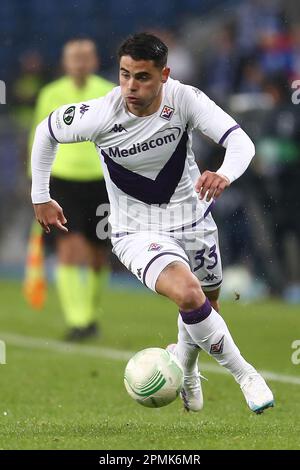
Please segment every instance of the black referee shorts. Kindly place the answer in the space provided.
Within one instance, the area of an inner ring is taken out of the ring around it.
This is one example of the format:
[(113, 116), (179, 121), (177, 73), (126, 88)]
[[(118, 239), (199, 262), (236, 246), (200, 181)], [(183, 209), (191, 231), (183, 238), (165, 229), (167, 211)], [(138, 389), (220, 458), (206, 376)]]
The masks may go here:
[[(78, 233), (82, 234), (91, 242), (102, 245), (109, 245), (109, 239), (101, 240), (97, 235), (97, 224), (103, 219), (109, 217), (107, 212), (102, 216), (97, 216), (96, 213), (98, 206), (105, 203), (108, 207), (109, 202), (104, 179), (98, 180), (80, 182), (67, 180), (55, 177), (51, 177), (50, 182), (50, 193), (52, 198), (57, 201), (62, 208), (67, 219), (67, 226), (70, 233)], [(64, 232), (55, 229), (55, 236), (59, 235), (63, 236)], [(108, 232), (108, 223), (105, 231)]]

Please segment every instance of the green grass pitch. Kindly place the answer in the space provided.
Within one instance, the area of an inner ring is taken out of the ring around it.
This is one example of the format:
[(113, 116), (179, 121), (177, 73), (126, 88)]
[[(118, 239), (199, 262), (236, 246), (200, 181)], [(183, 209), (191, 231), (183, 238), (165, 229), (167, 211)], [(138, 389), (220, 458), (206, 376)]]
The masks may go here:
[(204, 374), (209, 380), (203, 383), (204, 395), (204, 410), (195, 414), (183, 412), (180, 399), (162, 409), (147, 409), (137, 404), (127, 395), (123, 383), (123, 374), (126, 362), (124, 351), (134, 351), (153, 346), (164, 347), (176, 339), (176, 309), (168, 300), (142, 290), (135, 292), (111, 290), (105, 294), (102, 338), (71, 349), (56, 342), (61, 340), (64, 326), (55, 292), (50, 291), (46, 308), (42, 313), (33, 312), (24, 304), (19, 283), (1, 282), (0, 287), (1, 310), (0, 321), (0, 338), (7, 343), (7, 363), (0, 366), (1, 387), (0, 416), (0, 449), (245, 449), (300, 449), (300, 365), (294, 365), (291, 360), (293, 340), (300, 339), (300, 316), (299, 307), (288, 306), (278, 301), (245, 305), (242, 301), (222, 304), (222, 312), (242, 352), (258, 369), (278, 374), (269, 383), (275, 395), (276, 407), (258, 416), (249, 411), (239, 387), (231, 377), (211, 369), (214, 361), (202, 352), (200, 359)]

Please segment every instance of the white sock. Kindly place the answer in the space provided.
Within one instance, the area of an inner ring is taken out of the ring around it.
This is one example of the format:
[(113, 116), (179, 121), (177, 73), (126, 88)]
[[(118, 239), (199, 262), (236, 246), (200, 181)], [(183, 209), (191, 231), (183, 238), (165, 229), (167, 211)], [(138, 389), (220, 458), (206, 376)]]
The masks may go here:
[(184, 375), (190, 375), (194, 373), (197, 366), (198, 356), (200, 349), (196, 343), (193, 340), (188, 332), (180, 314), (179, 313), (178, 320), (178, 339), (176, 349), (176, 355), (178, 359), (184, 370)]
[(212, 308), (207, 298), (206, 302), (198, 309), (188, 312), (179, 311), (187, 331), (196, 344), (217, 360), (217, 362), (231, 372), (237, 382), (240, 384), (246, 375), (256, 370), (242, 357), (239, 350), (235, 344), (223, 318)]

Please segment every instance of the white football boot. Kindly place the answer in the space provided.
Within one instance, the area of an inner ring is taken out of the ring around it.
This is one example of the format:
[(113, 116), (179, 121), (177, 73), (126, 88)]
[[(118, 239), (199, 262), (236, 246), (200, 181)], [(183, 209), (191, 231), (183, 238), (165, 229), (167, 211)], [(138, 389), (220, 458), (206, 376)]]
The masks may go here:
[(266, 409), (274, 406), (274, 398), (272, 393), (262, 376), (258, 372), (253, 372), (247, 375), (240, 385), (240, 387), (245, 397), (247, 403), (250, 409), (257, 414), (260, 414)]
[[(183, 388), (180, 394), (183, 401), (184, 407), (187, 411), (191, 411), (196, 412), (200, 411), (203, 407), (203, 396), (201, 384), (201, 376), (197, 364), (194, 371), (192, 374), (184, 374), (184, 379)], [(176, 354), (176, 344), (169, 344), (166, 349), (173, 354), (178, 358)]]

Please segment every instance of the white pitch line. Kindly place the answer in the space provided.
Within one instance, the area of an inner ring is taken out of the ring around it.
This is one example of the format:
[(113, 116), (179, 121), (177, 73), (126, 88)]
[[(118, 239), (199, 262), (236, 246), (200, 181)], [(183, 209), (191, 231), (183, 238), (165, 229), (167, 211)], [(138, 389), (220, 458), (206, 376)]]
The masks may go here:
[(125, 361), (129, 360), (134, 354), (134, 352), (118, 350), (95, 346), (81, 345), (45, 338), (34, 337), (18, 335), (12, 333), (4, 332), (0, 334), (0, 339), (7, 343), (9, 345), (31, 349), (37, 349), (68, 354), (74, 354), (83, 355), (91, 357), (107, 358), (109, 359)]
[[(97, 358), (104, 358), (114, 360), (127, 361), (136, 353), (133, 351), (118, 350), (110, 348), (94, 346), (72, 344), (51, 339), (25, 336), (15, 334), (7, 332), (2, 332), (0, 335), (0, 339), (4, 341), (9, 345), (29, 349), (35, 349), (51, 351), (56, 353), (75, 354)], [(300, 377), (276, 373), (271, 371), (259, 370), (265, 379), (272, 381), (296, 385), (300, 385)], [(218, 374), (228, 374), (227, 370), (217, 365), (206, 363), (201, 363), (201, 372), (205, 371)], [(7, 358), (9, 363), (9, 355)]]

